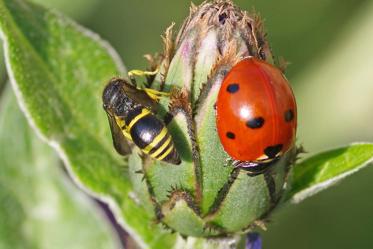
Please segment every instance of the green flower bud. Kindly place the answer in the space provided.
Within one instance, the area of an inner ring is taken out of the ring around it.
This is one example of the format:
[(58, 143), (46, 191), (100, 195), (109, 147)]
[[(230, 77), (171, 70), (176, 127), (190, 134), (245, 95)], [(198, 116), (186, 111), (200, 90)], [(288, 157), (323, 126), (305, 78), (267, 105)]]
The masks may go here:
[[(221, 0), (202, 4), (199, 8), (192, 6), (190, 15), (183, 24), (177, 37), (173, 41), (170, 28), (166, 33), (164, 57), (159, 74), (156, 79), (161, 83), (152, 87), (173, 93), (171, 98), (162, 99), (160, 116), (167, 112), (173, 113), (173, 117), (167, 125), (182, 160), (182, 164), (177, 166), (146, 158), (141, 158), (136, 152), (132, 154), (129, 162), (136, 198), (154, 214), (156, 219), (167, 227), (186, 236), (204, 237), (219, 236), (248, 231), (255, 224), (262, 224), (262, 222), (279, 202), (284, 189), (290, 163), (294, 156), (294, 149), (287, 153), (266, 172), (255, 176), (248, 176), (246, 171), (233, 167), (217, 136), (214, 105), (223, 78), (233, 65), (245, 57), (252, 56), (273, 64), (273, 58), (264, 34), (259, 17), (241, 11), (230, 2)], [(144, 174), (137, 174), (140, 170)], [(175, 93), (175, 88), (180, 90)]]

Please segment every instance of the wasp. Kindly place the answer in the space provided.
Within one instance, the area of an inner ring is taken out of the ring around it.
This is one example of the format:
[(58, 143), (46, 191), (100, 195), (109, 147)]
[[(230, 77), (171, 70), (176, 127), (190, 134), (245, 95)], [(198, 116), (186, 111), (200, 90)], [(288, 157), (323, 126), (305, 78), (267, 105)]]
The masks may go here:
[(155, 159), (177, 165), (181, 163), (180, 157), (174, 145), (173, 140), (165, 124), (155, 114), (156, 107), (161, 94), (162, 96), (167, 94), (149, 88), (141, 89), (135, 86), (133, 75), (143, 75), (150, 72), (145, 72), (137, 70), (133, 70), (129, 74), (131, 82), (121, 78), (112, 78), (104, 89), (102, 98), (103, 102), (103, 107), (107, 114), (110, 126), (114, 146), (117, 152), (122, 155), (128, 155), (131, 151), (131, 147), (128, 142), (135, 144), (144, 153)]

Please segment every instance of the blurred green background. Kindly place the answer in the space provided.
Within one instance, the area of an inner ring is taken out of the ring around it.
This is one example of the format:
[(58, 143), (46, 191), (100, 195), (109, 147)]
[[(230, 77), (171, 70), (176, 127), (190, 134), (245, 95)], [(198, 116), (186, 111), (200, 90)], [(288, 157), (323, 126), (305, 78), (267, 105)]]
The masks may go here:
[[(297, 99), (299, 111), (299, 123), (298, 142), (304, 145), (309, 155), (318, 151), (357, 141), (373, 141), (373, 1), (363, 0), (285, 0), (281, 1), (238, 0), (234, 2), (245, 10), (256, 10), (264, 18), (269, 40), (275, 55), (283, 57), (291, 63), (288, 68), (287, 75), (293, 86)], [(273, 216), (267, 232), (263, 232), (264, 248), (373, 248), (373, 197), (369, 193), (373, 188), (373, 168), (368, 167), (334, 187), (298, 205), (293, 205), (279, 211)], [(109, 41), (122, 57), (127, 67), (140, 69), (147, 66), (142, 54), (158, 52), (162, 47), (160, 36), (166, 28), (173, 22), (180, 25), (189, 12), (190, 1), (160, 0), (155, 1), (103, 0), (37, 0), (42, 4), (60, 10)], [(1, 81), (6, 82), (4, 67), (1, 63)], [(195, 1), (196, 5), (202, 1)]]

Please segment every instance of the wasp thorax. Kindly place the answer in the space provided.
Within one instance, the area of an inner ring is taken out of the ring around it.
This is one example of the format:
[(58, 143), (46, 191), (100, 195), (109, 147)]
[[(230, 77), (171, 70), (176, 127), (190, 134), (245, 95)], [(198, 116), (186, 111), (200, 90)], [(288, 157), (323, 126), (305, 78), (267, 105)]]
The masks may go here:
[(135, 103), (128, 97), (125, 88), (127, 84), (125, 80), (118, 78), (114, 78), (105, 86), (102, 97), (103, 103), (103, 108), (112, 115), (120, 116), (124, 117), (128, 115), (129, 110), (135, 107)]
[[(272, 55), (265, 37), (260, 18), (255, 14), (242, 11), (227, 0), (218, 0), (210, 2), (205, 2), (197, 7), (192, 5), (190, 15), (185, 21), (177, 37), (173, 40), (171, 28), (167, 30), (165, 37), (165, 48), (159, 74), (156, 78), (161, 83), (152, 85), (158, 90), (166, 91), (177, 90), (172, 92), (170, 99), (160, 101), (160, 108), (167, 118), (165, 123), (174, 142), (175, 147), (180, 155), (181, 165), (176, 166), (158, 161), (144, 159), (135, 154), (131, 156), (130, 172), (142, 172), (141, 177), (133, 173), (133, 185), (144, 184), (137, 188), (137, 196), (147, 205), (153, 205), (156, 211), (155, 216), (167, 227), (184, 235), (200, 237), (223, 236), (245, 231), (251, 229), (256, 222), (264, 220), (281, 199), (294, 149), (277, 158), (279, 146), (264, 151), (273, 159), (273, 164), (264, 166), (248, 176), (248, 170), (254, 167), (254, 163), (244, 165), (246, 170), (238, 166), (224, 149), (217, 132), (215, 107), (219, 90), (226, 75), (236, 63), (247, 57), (253, 57), (273, 65)], [(269, 121), (257, 119), (249, 124), (257, 130), (267, 125)], [(223, 135), (231, 140), (238, 139), (238, 133), (228, 130)], [(285, 115), (289, 125), (294, 114), (290, 113)], [(239, 89), (231, 82), (234, 86), (227, 90), (238, 93)], [(244, 123), (246, 129), (252, 129)], [(280, 117), (285, 117), (283, 111)], [(227, 120), (228, 125), (233, 121)], [(277, 145), (271, 143), (266, 146)]]

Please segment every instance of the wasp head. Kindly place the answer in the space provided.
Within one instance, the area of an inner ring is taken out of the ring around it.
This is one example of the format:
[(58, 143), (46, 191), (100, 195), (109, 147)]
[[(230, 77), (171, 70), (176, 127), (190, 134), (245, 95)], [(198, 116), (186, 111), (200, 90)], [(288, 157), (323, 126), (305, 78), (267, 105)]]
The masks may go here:
[(124, 87), (126, 83), (123, 79), (116, 78), (112, 78), (106, 86), (103, 92), (102, 98), (103, 102), (103, 107), (108, 114), (112, 115), (121, 116), (125, 115), (126, 111), (126, 105), (128, 101), (128, 98), (125, 92), (125, 88)]

